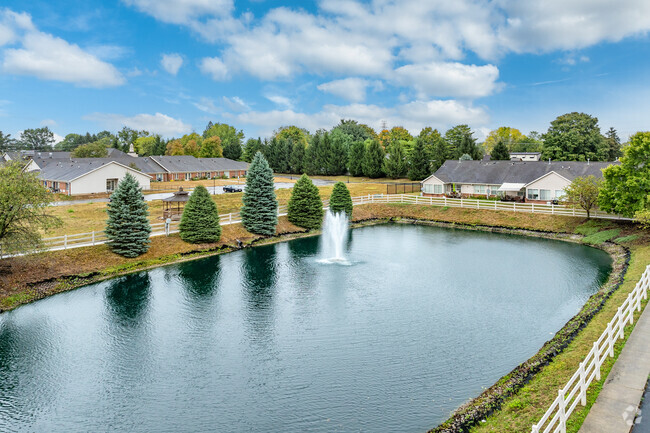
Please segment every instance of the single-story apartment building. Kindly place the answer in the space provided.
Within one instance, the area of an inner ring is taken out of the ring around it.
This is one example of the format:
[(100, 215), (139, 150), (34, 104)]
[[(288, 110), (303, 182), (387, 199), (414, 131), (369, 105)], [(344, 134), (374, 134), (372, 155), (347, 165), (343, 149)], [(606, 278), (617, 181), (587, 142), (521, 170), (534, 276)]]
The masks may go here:
[(518, 201), (545, 203), (562, 198), (566, 187), (577, 177), (594, 176), (602, 179), (602, 169), (618, 162), (536, 161), (470, 161), (448, 160), (433, 174), (421, 182), (423, 196), (441, 196), (482, 197), (499, 196)]
[(39, 171), (39, 177), (45, 187), (54, 192), (71, 195), (102, 193), (114, 191), (119, 181), (129, 173), (137, 180), (142, 189), (150, 189), (151, 176), (136, 169), (115, 161), (98, 161), (90, 158), (86, 161), (82, 160), (70, 161), (60, 160), (55, 163), (48, 164)]
[(19, 152), (5, 152), (0, 159), (0, 163), (3, 163), (11, 161), (20, 161), (24, 162), (25, 166), (24, 165), (23, 171), (29, 172), (34, 171), (39, 169), (37, 164), (31, 159), (25, 157)]

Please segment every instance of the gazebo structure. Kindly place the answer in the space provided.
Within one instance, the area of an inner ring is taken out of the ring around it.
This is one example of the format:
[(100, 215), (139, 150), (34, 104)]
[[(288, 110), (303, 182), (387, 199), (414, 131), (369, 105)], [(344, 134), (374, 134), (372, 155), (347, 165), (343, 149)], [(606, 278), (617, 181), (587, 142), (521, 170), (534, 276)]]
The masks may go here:
[(163, 218), (170, 218), (173, 220), (180, 220), (184, 207), (185, 203), (189, 200), (189, 191), (184, 191), (182, 187), (180, 187), (179, 190), (173, 193), (173, 196), (166, 198), (162, 199), (163, 203)]

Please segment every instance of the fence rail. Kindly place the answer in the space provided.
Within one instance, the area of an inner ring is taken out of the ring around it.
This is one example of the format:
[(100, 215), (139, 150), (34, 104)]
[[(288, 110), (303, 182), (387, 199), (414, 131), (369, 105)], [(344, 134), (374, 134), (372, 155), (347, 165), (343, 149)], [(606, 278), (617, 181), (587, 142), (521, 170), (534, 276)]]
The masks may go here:
[(618, 309), (616, 314), (598, 340), (594, 342), (591, 350), (580, 364), (578, 369), (569, 380), (565, 386), (558, 391), (558, 395), (541, 419), (531, 429), (531, 433), (565, 433), (567, 420), (578, 405), (586, 406), (587, 390), (593, 380), (600, 380), (601, 367), (607, 356), (614, 357), (614, 345), (617, 340), (624, 337), (625, 325), (633, 323), (635, 310), (641, 312), (641, 302), (648, 298), (648, 289), (650, 285), (650, 264), (645, 271), (633, 290)]
[[(527, 203), (505, 202), (490, 200), (438, 197), (425, 197), (416, 195), (400, 194), (372, 194), (365, 196), (352, 197), (353, 206), (378, 203), (382, 204), (397, 203), (466, 208), (484, 210), (497, 210), (524, 213), (533, 213), (582, 217), (587, 216), (585, 211), (560, 205), (552, 205)], [(52, 251), (103, 244), (108, 240), (104, 231), (95, 231), (91, 232), (52, 237), (43, 239), (44, 251)], [(178, 232), (178, 221), (173, 221), (166, 230), (164, 222), (151, 224), (152, 229), (151, 236), (156, 236), (174, 233)], [(221, 225), (227, 225), (241, 222), (241, 216), (239, 212), (220, 215)], [(631, 219), (599, 212), (592, 212), (590, 217), (597, 218), (627, 220), (631, 221)], [(288, 206), (284, 205), (278, 207), (278, 216), (286, 215)], [(324, 208), (329, 207), (329, 200), (323, 200)], [(0, 259), (10, 255), (3, 255), (0, 244)]]

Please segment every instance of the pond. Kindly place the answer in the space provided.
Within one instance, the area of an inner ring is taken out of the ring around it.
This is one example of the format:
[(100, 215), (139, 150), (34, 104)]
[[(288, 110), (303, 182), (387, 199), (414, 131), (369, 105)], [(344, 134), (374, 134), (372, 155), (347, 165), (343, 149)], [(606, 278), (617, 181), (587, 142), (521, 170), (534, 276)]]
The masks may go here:
[(122, 431), (145, 432), (210, 431), (306, 431), (423, 432), (444, 421), (457, 406), (476, 396), (533, 354), (573, 316), (606, 279), (611, 269), (611, 257), (598, 249), (559, 241), (432, 227), (395, 224), (353, 229), (346, 245), (347, 266), (319, 262), (319, 236), (248, 249), (126, 276), (48, 298), (0, 315), (0, 431)]

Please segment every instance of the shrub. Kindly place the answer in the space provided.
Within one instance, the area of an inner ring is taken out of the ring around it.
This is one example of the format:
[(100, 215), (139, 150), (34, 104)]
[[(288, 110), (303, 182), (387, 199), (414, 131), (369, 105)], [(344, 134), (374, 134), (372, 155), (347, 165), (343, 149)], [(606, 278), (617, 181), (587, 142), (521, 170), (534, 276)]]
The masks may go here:
[(332, 213), (341, 212), (343, 211), (347, 213), (349, 219), (351, 217), (353, 209), (353, 205), (350, 193), (347, 187), (343, 182), (339, 181), (334, 186), (329, 202), (329, 208)]
[(127, 174), (119, 183), (112, 195), (107, 207), (108, 220), (105, 232), (109, 241), (109, 245), (114, 253), (130, 258), (136, 257), (148, 251), (150, 243), (149, 237), (151, 228), (148, 218), (148, 208), (138, 182), (131, 174)]
[(210, 243), (219, 241), (222, 229), (219, 220), (219, 216), (217, 207), (207, 189), (200, 185), (195, 188), (188, 201), (184, 209), (179, 226), (180, 236), (185, 242), (194, 243)]
[(322, 226), (323, 216), (323, 204), (320, 198), (318, 189), (307, 175), (303, 174), (294, 186), (292, 192), (288, 205), (288, 220), (297, 226), (309, 229), (317, 229)]

